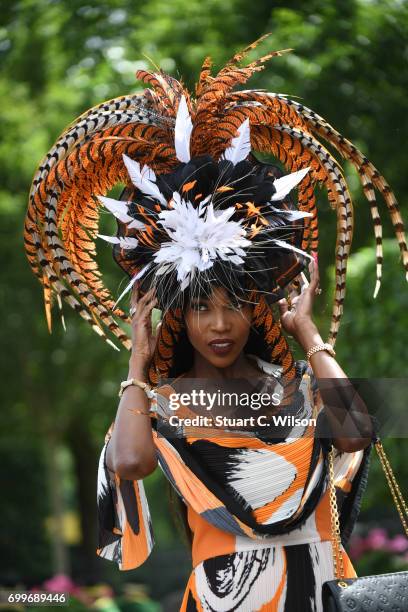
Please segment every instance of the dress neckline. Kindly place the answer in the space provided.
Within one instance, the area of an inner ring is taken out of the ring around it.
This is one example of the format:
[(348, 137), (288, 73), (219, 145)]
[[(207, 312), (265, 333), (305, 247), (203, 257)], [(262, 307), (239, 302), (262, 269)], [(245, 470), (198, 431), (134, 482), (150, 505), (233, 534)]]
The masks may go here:
[[(283, 370), (283, 367), (278, 365), (274, 364), (262, 359), (256, 355), (248, 353), (245, 355), (250, 358), (254, 361), (260, 372), (273, 375), (275, 378), (279, 378)], [(184, 377), (185, 377), (186, 373), (183, 373), (177, 377), (173, 380), (171, 384), (167, 383), (163, 386), (169, 386), (174, 389), (173, 385), (177, 381)]]

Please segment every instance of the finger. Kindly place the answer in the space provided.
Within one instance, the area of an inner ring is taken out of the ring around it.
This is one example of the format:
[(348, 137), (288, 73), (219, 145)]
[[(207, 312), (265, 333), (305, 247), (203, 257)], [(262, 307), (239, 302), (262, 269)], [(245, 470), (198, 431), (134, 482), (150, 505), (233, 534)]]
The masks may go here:
[(139, 303), (144, 306), (147, 302), (149, 302), (152, 297), (155, 290), (155, 289), (156, 288), (152, 287), (140, 298)]
[(301, 272), (300, 276), (301, 278), (301, 285), (302, 291), (309, 286), (309, 282), (304, 272)]
[(137, 323), (138, 323), (143, 326), (148, 335), (152, 336), (152, 325), (151, 314), (148, 312), (143, 312), (138, 319)]
[(289, 292), (289, 295), (291, 299), (292, 300), (297, 297), (299, 296), (299, 294), (297, 290), (292, 286), (292, 287)]
[(133, 286), (131, 294), (131, 306), (134, 307), (135, 307), (138, 302), (139, 298), (139, 286), (137, 281), (136, 281)]
[(153, 296), (146, 302), (145, 307), (150, 308), (152, 308), (153, 303), (154, 305), (157, 304), (158, 300), (159, 299), (155, 296)]
[(150, 310), (154, 310), (152, 309), (157, 305), (158, 301), (157, 297), (154, 297), (152, 301), (149, 304), (149, 305)]
[(153, 295), (154, 297), (156, 289), (153, 285), (146, 294), (146, 296), (148, 296), (149, 300)]
[(142, 303), (142, 299), (137, 303), (135, 312), (132, 318), (134, 322), (142, 320), (143, 321), (147, 320), (150, 316), (153, 308), (157, 302), (157, 298), (155, 297), (149, 302)]
[(146, 317), (150, 315), (152, 310), (156, 304), (157, 302), (157, 298), (155, 297), (150, 301), (140, 305), (141, 311), (141, 315), (142, 317)]
[(309, 286), (310, 291), (314, 293), (317, 288), (318, 287), (320, 278), (319, 277), (319, 272), (318, 265), (316, 260), (312, 261), (314, 262), (310, 262), (309, 267), (311, 278)]
[(313, 285), (315, 279), (314, 268), (314, 261), (309, 261), (308, 267), (309, 277), (309, 282), (308, 289), (310, 290), (312, 285)]
[(284, 298), (282, 298), (282, 299), (278, 301), (279, 311), (280, 309), (280, 314), (283, 315), (287, 312), (289, 311), (288, 303), (286, 299)]

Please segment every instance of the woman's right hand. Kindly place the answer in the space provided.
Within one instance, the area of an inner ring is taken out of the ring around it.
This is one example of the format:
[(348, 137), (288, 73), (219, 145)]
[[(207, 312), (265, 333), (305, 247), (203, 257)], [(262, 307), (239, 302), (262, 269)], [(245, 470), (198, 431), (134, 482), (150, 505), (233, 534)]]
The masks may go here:
[(159, 323), (156, 329), (156, 333), (154, 336), (152, 330), (151, 313), (158, 300), (155, 296), (155, 288), (153, 287), (143, 296), (139, 297), (140, 291), (136, 282), (131, 293), (131, 305), (135, 310), (131, 320), (132, 332), (132, 339), (131, 360), (134, 364), (136, 362), (142, 367), (146, 367), (152, 358), (157, 340)]

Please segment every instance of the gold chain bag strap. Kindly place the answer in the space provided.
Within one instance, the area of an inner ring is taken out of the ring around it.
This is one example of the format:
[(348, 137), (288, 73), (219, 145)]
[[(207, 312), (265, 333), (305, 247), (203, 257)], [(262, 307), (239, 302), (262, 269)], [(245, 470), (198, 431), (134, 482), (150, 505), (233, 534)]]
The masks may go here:
[[(408, 612), (408, 571), (353, 578), (345, 578), (340, 529), (340, 522), (334, 480), (334, 445), (328, 454), (329, 469), (331, 528), (334, 574), (337, 579), (323, 582), (322, 593), (323, 608), (325, 612), (364, 612), (368, 610), (372, 612)], [(408, 507), (403, 497), (390, 464), (380, 440), (378, 438), (374, 443), (405, 532), (408, 538)]]

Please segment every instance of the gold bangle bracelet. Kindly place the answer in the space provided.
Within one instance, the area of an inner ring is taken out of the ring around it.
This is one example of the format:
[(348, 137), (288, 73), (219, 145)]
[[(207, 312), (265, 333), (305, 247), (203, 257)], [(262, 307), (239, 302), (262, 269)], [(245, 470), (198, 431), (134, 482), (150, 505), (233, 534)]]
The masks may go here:
[(323, 343), (325, 344), (320, 344), (312, 346), (307, 352), (306, 357), (309, 362), (310, 360), (310, 356), (319, 351), (326, 350), (333, 358), (336, 354), (331, 344), (327, 343)]

